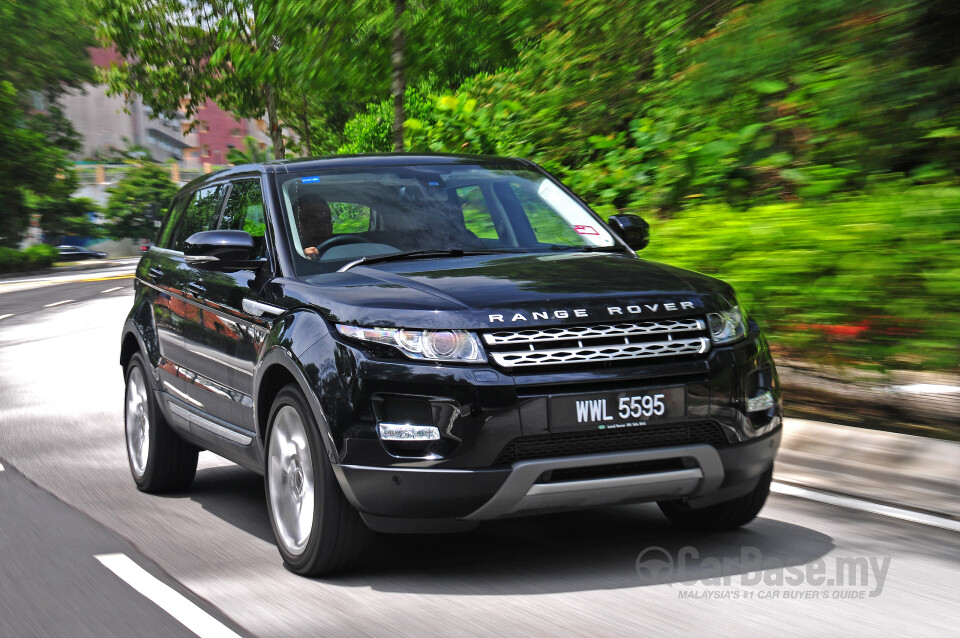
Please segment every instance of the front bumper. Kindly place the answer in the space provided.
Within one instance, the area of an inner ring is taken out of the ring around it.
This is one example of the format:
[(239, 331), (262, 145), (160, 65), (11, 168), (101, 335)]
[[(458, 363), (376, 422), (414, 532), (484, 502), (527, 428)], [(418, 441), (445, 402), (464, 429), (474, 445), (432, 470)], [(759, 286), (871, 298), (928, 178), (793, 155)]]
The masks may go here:
[(501, 470), (396, 469), (342, 465), (335, 468), (349, 501), (357, 507), (371, 526), (382, 531), (432, 531), (448, 526), (453, 519), (470, 523), (524, 515), (643, 502), (683, 499), (695, 508), (738, 497), (752, 490), (759, 479), (772, 465), (781, 440), (782, 426), (749, 442), (719, 448), (707, 445), (698, 445), (523, 461)]

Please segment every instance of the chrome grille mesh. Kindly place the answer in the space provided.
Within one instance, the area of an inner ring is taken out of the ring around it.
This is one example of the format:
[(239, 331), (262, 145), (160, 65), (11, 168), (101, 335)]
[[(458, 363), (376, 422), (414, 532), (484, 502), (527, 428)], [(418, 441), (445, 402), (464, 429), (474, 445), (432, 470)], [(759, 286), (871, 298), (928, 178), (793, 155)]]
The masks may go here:
[(635, 335), (666, 334), (681, 332), (705, 331), (705, 321), (698, 319), (681, 319), (644, 322), (562, 327), (536, 328), (485, 333), (483, 337), (486, 343), (492, 345), (519, 343), (533, 343), (569, 339), (588, 339), (608, 337), (619, 337)]
[(709, 350), (710, 342), (705, 321), (694, 318), (643, 322), (501, 330), (482, 334), (491, 358), (501, 366), (511, 367), (556, 365), (703, 354)]

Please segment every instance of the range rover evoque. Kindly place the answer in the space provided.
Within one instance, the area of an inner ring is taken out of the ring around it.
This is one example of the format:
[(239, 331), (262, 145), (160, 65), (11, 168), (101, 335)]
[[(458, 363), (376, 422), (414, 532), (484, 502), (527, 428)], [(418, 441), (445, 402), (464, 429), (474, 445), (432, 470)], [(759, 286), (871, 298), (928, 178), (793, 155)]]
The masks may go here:
[(781, 434), (782, 408), (777, 374), (765, 340), (728, 285), (714, 278), (637, 258), (648, 241), (648, 225), (635, 215), (614, 215), (606, 223), (560, 183), (530, 161), (493, 157), (398, 154), (338, 157), (237, 166), (195, 180), (179, 192), (136, 272), (134, 305), (123, 328), (120, 360), (125, 374), (125, 429), (129, 464), (137, 486), (146, 493), (185, 490), (194, 478), (199, 450), (209, 450), (264, 475), (268, 513), (282, 559), (293, 572), (312, 576), (347, 569), (361, 553), (371, 531), (406, 533), (468, 530), (487, 519), (655, 500), (673, 524), (703, 530), (727, 529), (752, 521), (765, 502)]

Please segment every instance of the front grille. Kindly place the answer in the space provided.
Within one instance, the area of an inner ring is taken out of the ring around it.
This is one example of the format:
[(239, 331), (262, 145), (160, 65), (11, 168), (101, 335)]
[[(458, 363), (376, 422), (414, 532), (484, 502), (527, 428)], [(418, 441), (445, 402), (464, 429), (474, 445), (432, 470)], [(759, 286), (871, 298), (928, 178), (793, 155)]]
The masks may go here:
[(705, 320), (693, 318), (685, 319), (562, 327), (553, 327), (495, 331), (482, 334), (491, 358), (502, 367), (540, 366), (613, 361), (703, 354), (709, 349), (710, 343)]
[(508, 466), (519, 461), (610, 452), (616, 452), (682, 445), (697, 444), (723, 445), (727, 441), (720, 426), (714, 422), (695, 422), (642, 427), (635, 429), (575, 432), (521, 437), (510, 441), (497, 458), (496, 466)]

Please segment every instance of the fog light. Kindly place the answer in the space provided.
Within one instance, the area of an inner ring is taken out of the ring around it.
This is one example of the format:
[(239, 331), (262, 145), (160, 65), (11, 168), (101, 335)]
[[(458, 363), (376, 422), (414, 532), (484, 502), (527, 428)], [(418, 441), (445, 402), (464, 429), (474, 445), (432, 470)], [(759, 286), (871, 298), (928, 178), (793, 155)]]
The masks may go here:
[(388, 441), (424, 441), (439, 440), (440, 436), (438, 428), (434, 426), (401, 424), (395, 424), (383, 423), (378, 426), (381, 440)]
[(755, 397), (746, 399), (746, 404), (747, 412), (758, 412), (765, 411), (773, 407), (775, 402), (772, 392), (773, 391), (767, 390)]

